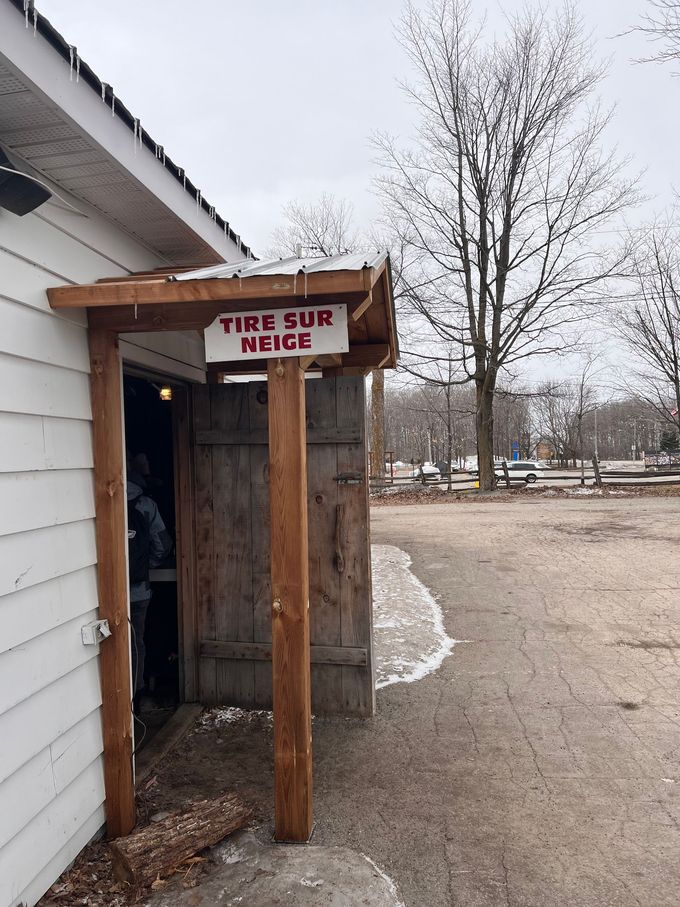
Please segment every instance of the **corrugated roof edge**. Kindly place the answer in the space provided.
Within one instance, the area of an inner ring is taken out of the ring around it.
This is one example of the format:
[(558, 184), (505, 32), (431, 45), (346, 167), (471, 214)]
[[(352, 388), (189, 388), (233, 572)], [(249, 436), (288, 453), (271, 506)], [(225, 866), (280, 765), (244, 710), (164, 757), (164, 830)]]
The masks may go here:
[[(240, 248), (245, 255), (252, 256), (252, 250), (242, 242), (241, 238), (204, 198), (197, 187), (187, 178), (184, 170), (174, 163), (161, 146), (142, 130), (139, 135), (139, 120), (135, 118), (115, 94), (111, 85), (102, 81), (86, 62), (79, 57), (79, 77), (111, 105), (115, 104), (115, 114), (157, 159), (159, 163), (171, 174), (188, 194), (193, 197), (203, 210)], [(35, 9), (34, 0), (7, 0), (26, 20), (27, 24), (43, 37), (66, 62), (72, 65), (71, 50), (75, 50), (40, 12)], [(158, 157), (158, 148), (162, 149), (162, 157)]]
[(336, 270), (362, 270), (366, 268), (378, 268), (388, 257), (388, 252), (378, 252), (372, 253), (358, 252), (356, 253), (344, 253), (333, 256), (310, 258), (299, 258), (294, 256), (283, 259), (273, 259), (264, 261), (250, 260), (226, 263), (190, 271), (186, 271), (169, 276), (167, 280), (187, 281), (187, 280), (236, 278), (243, 279), (255, 276), (286, 276)]

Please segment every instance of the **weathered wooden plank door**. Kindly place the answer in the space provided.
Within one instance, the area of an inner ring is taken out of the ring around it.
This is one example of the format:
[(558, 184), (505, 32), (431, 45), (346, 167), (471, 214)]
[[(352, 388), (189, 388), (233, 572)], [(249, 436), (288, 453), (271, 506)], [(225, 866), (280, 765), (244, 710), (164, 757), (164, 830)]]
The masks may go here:
[[(266, 382), (199, 386), (194, 389), (194, 422), (199, 650), (199, 689), (201, 702), (271, 708), (271, 601)], [(318, 714), (370, 715), (375, 711), (372, 642), (372, 614), (364, 382), (363, 378), (326, 378), (306, 381), (310, 579), (310, 615), (313, 711)]]

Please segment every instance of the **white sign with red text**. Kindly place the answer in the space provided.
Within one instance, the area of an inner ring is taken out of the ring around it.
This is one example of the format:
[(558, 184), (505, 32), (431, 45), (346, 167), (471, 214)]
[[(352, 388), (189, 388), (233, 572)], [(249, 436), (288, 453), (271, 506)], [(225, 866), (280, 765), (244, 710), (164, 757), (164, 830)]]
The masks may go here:
[(204, 331), (207, 362), (215, 362), (313, 355), (348, 352), (347, 305), (337, 304), (288, 308), (221, 315)]

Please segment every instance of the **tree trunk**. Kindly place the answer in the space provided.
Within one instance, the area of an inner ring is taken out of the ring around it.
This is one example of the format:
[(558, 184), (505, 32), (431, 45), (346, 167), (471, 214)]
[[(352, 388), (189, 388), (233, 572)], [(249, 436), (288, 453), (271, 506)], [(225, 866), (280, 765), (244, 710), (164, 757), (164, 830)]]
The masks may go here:
[(480, 490), (487, 491), (495, 489), (496, 482), (494, 470), (493, 447), (493, 391), (485, 388), (482, 382), (478, 382), (476, 386), (476, 426), (479, 480)]
[(385, 427), (384, 370), (378, 369), (373, 372), (371, 392), (371, 459), (373, 476), (383, 479), (385, 470)]
[(120, 838), (110, 843), (115, 874), (118, 879), (142, 886), (148, 886), (159, 876), (167, 875), (183, 862), (201, 850), (217, 843), (229, 834), (243, 827), (252, 815), (252, 811), (236, 794), (230, 793), (214, 799), (195, 802), (182, 812), (175, 813), (128, 836)]

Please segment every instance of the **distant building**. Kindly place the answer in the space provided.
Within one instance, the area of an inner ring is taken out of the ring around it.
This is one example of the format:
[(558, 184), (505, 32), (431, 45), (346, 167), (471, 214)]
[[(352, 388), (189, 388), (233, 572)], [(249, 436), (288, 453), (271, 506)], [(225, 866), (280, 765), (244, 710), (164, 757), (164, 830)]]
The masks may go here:
[(540, 440), (536, 446), (535, 455), (537, 460), (552, 460), (556, 458), (556, 453), (552, 444), (545, 440)]

